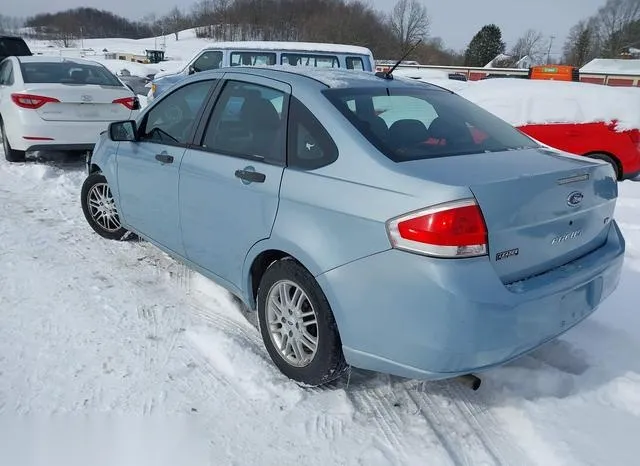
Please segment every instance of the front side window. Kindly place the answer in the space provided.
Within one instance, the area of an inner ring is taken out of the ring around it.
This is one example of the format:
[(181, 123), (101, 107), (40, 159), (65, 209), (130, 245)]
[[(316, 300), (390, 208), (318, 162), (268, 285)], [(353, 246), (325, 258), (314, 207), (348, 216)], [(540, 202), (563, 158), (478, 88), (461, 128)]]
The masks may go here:
[(223, 54), (221, 51), (206, 51), (196, 59), (193, 64), (192, 67), (195, 72), (199, 72), (216, 69), (220, 68), (222, 66)]
[(140, 129), (140, 138), (145, 141), (171, 145), (182, 145), (186, 144), (196, 123), (196, 119), (205, 102), (210, 89), (215, 85), (216, 80), (205, 80), (185, 85), (165, 97), (145, 116)]
[(285, 65), (296, 66), (318, 67), (325, 68), (339, 68), (339, 63), (338, 58), (334, 56), (324, 55), (303, 54), (289, 53), (282, 53), (281, 58), (281, 64)]
[(361, 57), (347, 57), (346, 60), (347, 69), (359, 70), (364, 71), (364, 63)]
[(330, 89), (322, 91), (335, 107), (351, 122), (353, 126), (387, 157), (396, 162), (488, 152), (494, 152), (539, 147), (535, 142), (507, 123), (487, 111), (459, 96), (442, 90), (404, 87), (390, 88), (377, 87), (373, 88)]
[(203, 138), (202, 145), (203, 149), (227, 155), (233, 155), (243, 157), (257, 157), (271, 163), (284, 163), (284, 152), (286, 128), (286, 116), (284, 112), (285, 93), (279, 90), (256, 84), (238, 81), (228, 81), (221, 93), (215, 106)]
[(270, 66), (276, 64), (276, 53), (249, 52), (231, 52), (230, 65), (233, 66)]
[(29, 84), (46, 83), (77, 85), (93, 85), (119, 87), (123, 87), (123, 84), (117, 79), (115, 75), (102, 65), (93, 65), (68, 61), (60, 62), (21, 62), (21, 68), (24, 82)]

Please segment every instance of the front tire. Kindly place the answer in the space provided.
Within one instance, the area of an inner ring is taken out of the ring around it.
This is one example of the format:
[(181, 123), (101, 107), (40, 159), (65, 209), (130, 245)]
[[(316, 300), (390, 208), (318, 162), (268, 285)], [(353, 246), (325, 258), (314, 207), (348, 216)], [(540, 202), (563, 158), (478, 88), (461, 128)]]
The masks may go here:
[(4, 122), (0, 118), (0, 135), (2, 138), (3, 147), (5, 155), (5, 159), (9, 162), (26, 162), (26, 152), (12, 149), (8, 140), (6, 133)]
[(81, 192), (81, 202), (82, 208), (85, 218), (93, 230), (98, 234), (106, 239), (117, 240), (125, 239), (128, 235), (128, 231), (122, 227), (113, 196), (107, 182), (106, 178), (100, 173), (93, 173), (86, 178), (83, 184)]
[(325, 384), (341, 376), (347, 368), (342, 349), (342, 345), (335, 319), (325, 295), (313, 277), (301, 264), (289, 257), (271, 264), (262, 277), (257, 295), (257, 308), (259, 328), (266, 348), (274, 364), (288, 377), (303, 384), (314, 386)]

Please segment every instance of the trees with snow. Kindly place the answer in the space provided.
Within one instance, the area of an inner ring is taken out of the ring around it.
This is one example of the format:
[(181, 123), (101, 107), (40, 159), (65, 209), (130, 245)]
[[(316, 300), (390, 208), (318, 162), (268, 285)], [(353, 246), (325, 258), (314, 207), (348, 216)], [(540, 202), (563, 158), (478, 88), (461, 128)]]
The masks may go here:
[(465, 52), (464, 64), (467, 66), (484, 66), (492, 60), (498, 55), (504, 53), (506, 49), (506, 45), (502, 40), (502, 34), (500, 28), (494, 24), (490, 24), (482, 27), (478, 33), (471, 40)]

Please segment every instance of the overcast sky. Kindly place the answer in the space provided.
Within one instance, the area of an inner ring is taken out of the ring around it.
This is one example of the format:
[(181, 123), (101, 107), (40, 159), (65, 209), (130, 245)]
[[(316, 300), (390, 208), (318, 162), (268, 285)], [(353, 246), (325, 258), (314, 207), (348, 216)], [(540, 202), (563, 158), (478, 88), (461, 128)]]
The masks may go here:
[[(422, 0), (427, 7), (431, 18), (431, 35), (441, 37), (449, 48), (464, 49), (472, 37), (483, 25), (493, 22), (500, 27), (508, 47), (528, 28), (538, 29), (546, 36), (555, 35), (552, 52), (560, 52), (568, 29), (579, 20), (592, 15), (606, 0), (448, 0)], [(2, 0), (2, 14), (13, 16), (29, 16), (41, 12), (51, 12), (79, 6), (93, 7), (110, 10), (127, 18), (139, 18), (150, 12), (160, 14), (178, 4), (185, 8), (190, 4), (190, 0), (136, 0), (62, 0)], [(396, 0), (368, 0), (376, 9), (390, 11)]]

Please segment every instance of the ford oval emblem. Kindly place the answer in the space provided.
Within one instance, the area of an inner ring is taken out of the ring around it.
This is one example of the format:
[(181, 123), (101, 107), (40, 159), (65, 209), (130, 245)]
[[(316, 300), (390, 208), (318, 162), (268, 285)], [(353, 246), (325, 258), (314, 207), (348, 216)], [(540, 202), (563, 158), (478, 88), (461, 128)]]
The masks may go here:
[(584, 197), (584, 196), (581, 192), (577, 191), (570, 193), (567, 199), (567, 204), (572, 207), (577, 207), (582, 201)]

